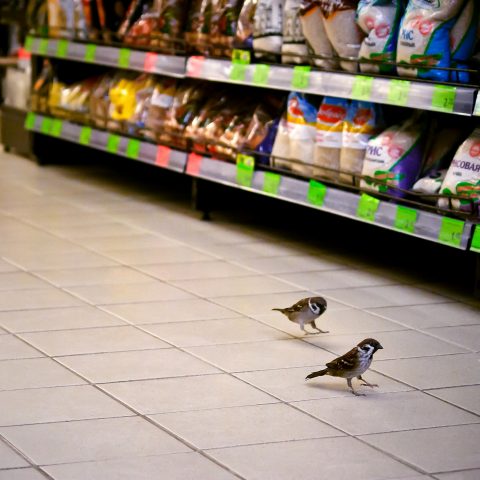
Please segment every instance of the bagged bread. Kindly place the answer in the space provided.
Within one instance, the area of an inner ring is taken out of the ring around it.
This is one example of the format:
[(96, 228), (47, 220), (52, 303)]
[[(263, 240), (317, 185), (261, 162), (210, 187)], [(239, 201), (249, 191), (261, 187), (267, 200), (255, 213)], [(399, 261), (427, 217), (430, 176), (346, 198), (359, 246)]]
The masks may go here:
[(300, 19), (300, 10), (302, 0), (285, 0), (285, 3), (283, 15), (283, 33), (282, 56), (282, 63), (296, 63), (296, 64), (308, 62), (308, 51), (304, 36)]
[(362, 43), (359, 54), (359, 59), (364, 60), (370, 60), (387, 63), (383, 64), (367, 63), (360, 63), (360, 69), (362, 72), (381, 73), (391, 73), (396, 69), (388, 62), (395, 62), (396, 46), (400, 19), (403, 12), (403, 4), (401, 0), (360, 0), (357, 10), (357, 22), (359, 26), (367, 36)]
[(238, 18), (241, 7), (241, 1), (237, 0), (212, 0), (212, 12), (210, 28), (210, 55), (216, 56), (231, 57), (233, 44), (236, 31)]
[(188, 51), (205, 55), (208, 50), (208, 44), (211, 24), (212, 6), (212, 0), (193, 0), (190, 6), (186, 25), (185, 38)]
[[(280, 123), (272, 153), (272, 157), (282, 157), (280, 158), (274, 158), (274, 166), (289, 169), (302, 175), (311, 176), (312, 170), (316, 132), (316, 122), (317, 110), (314, 105), (310, 104), (303, 95), (293, 92), (288, 96), (288, 101), (286, 117), (283, 117)], [(288, 159), (294, 159), (294, 162), (288, 161)]]
[(68, 0), (47, 0), (48, 10), (48, 14), (49, 36), (54, 37), (72, 37), (74, 32), (75, 23), (74, 22), (74, 3)]
[(316, 58), (312, 60), (315, 66), (326, 69), (332, 69), (338, 67), (338, 61), (335, 57), (335, 53), (326, 33), (324, 24), (324, 20), (322, 12), (317, 1), (311, 0), (303, 0), (300, 12), (300, 19), (304, 36), (310, 48), (314, 54), (323, 58)]
[(283, 29), (283, 14), (284, 0), (258, 0), (257, 6), (255, 11), (254, 18), (253, 47), (255, 52), (255, 56), (259, 58), (274, 58), (281, 53)]
[[(451, 206), (457, 210), (478, 214), (478, 206), (480, 202), (480, 128), (476, 128), (473, 132), (462, 144), (456, 153), (441, 187), (440, 193), (444, 195), (457, 195), (465, 197), (465, 200), (461, 199), (451, 199)], [(442, 208), (449, 208), (449, 199), (439, 199), (438, 205)]]
[(358, 55), (364, 35), (356, 23), (356, 12), (359, 0), (318, 0), (319, 5), (323, 15), (325, 29), (327, 36), (338, 56), (345, 58), (355, 60), (351, 61), (346, 60), (340, 61), (341, 68), (347, 71), (353, 72), (357, 72), (357, 61)]
[(330, 97), (324, 97), (318, 111), (316, 125), (316, 135), (314, 155), (314, 163), (315, 167), (327, 167), (327, 169), (321, 168), (314, 168), (313, 172), (314, 176), (322, 176), (331, 180), (338, 180), (340, 164), (340, 154), (342, 143), (342, 134), (344, 122), (347, 114), (348, 102), (346, 99)]
[[(421, 116), (415, 115), (402, 124), (390, 127), (379, 135), (368, 142), (366, 154), (363, 164), (362, 175), (367, 176), (373, 179), (362, 179), (359, 185), (363, 188), (392, 195), (398, 197), (404, 196), (403, 192), (391, 187), (396, 187), (406, 190), (412, 187), (420, 171), (422, 163), (426, 129), (424, 120)], [(384, 183), (377, 183), (371, 180), (380, 180)]]
[(448, 70), (440, 70), (432, 68), (422, 68), (422, 66), (433, 67), (450, 67), (451, 63), (450, 42), (450, 33), (456, 18), (464, 4), (464, 0), (409, 0), (406, 11), (401, 23), (397, 47), (397, 62), (415, 65), (419, 68), (409, 68), (397, 67), (399, 75), (442, 81), (446, 81), (450, 78)]
[[(450, 35), (451, 39), (451, 45), (452, 67), (460, 69), (468, 69), (467, 62), (473, 54), (477, 40), (476, 36), (480, 14), (480, 5), (478, 1), (474, 0), (468, 0), (456, 21), (453, 27)], [(470, 81), (470, 76), (469, 72), (461, 71), (452, 71), (450, 80), (456, 82), (466, 83)]]
[(349, 175), (347, 172), (357, 175), (361, 174), (366, 151), (369, 140), (375, 135), (379, 133), (383, 125), (383, 121), (381, 107), (373, 103), (353, 100), (350, 104), (345, 121), (343, 124), (342, 141), (342, 146), (340, 154), (340, 180), (345, 183), (358, 185), (360, 181), (353, 175)]
[(249, 49), (253, 49), (254, 18), (257, 6), (258, 0), (245, 0), (239, 15), (234, 43), (238, 48)]

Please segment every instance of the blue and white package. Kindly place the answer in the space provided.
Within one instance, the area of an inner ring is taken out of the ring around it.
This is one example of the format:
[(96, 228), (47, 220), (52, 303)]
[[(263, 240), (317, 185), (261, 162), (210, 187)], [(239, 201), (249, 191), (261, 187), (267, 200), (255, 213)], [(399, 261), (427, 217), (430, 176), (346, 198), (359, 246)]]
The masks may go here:
[(403, 12), (403, 0), (360, 0), (357, 9), (357, 25), (368, 35), (363, 41), (359, 53), (359, 59), (385, 62), (385, 64), (365, 63), (360, 63), (360, 69), (362, 72), (381, 73), (391, 73), (395, 68), (386, 62), (395, 62), (398, 33), (401, 16)]
[(401, 22), (397, 46), (397, 62), (416, 66), (412, 68), (397, 67), (399, 75), (439, 81), (449, 81), (449, 70), (441, 70), (430, 67), (437, 67), (450, 68), (451, 61), (450, 33), (465, 2), (461, 0), (409, 0), (405, 14)]
[[(451, 47), (452, 67), (460, 69), (459, 70), (468, 68), (467, 62), (473, 54), (477, 40), (477, 32), (480, 13), (480, 5), (478, 1), (474, 0), (468, 0), (457, 19), (451, 31)], [(454, 71), (451, 74), (451, 81), (465, 83), (469, 82), (470, 76), (468, 72)]]

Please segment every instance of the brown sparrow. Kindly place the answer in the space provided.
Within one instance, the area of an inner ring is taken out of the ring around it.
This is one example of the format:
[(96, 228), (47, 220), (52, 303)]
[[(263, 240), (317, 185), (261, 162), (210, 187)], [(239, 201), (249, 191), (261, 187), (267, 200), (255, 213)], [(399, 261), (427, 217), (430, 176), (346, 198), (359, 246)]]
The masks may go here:
[(345, 354), (326, 364), (327, 368), (310, 374), (306, 378), (306, 380), (319, 376), (328, 375), (338, 377), (345, 378), (349, 387), (354, 395), (363, 395), (354, 391), (351, 381), (355, 377), (364, 382), (362, 385), (373, 387), (378, 387), (378, 385), (369, 383), (362, 378), (362, 374), (370, 367), (374, 353), (379, 349), (383, 349), (382, 345), (376, 340), (372, 338), (367, 338), (361, 342), (355, 347)]
[(302, 299), (290, 307), (284, 308), (273, 308), (272, 310), (281, 312), (291, 321), (299, 324), (302, 331), (306, 334), (312, 333), (314, 332), (308, 332), (304, 329), (305, 324), (309, 324), (320, 333), (328, 333), (328, 331), (324, 331), (318, 328), (315, 323), (315, 320), (325, 312), (327, 308), (327, 301), (322, 297), (310, 297)]

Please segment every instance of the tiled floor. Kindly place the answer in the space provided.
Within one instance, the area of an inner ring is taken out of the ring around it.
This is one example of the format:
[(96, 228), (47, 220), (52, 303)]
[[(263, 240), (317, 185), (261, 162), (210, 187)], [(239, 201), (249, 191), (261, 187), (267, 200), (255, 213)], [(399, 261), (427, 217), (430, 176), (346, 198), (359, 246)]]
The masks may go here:
[[(0, 153), (0, 480), (127, 480), (330, 479), (475, 480), (480, 479), (480, 311), (474, 298), (436, 287), (380, 264), (373, 265), (325, 245), (294, 240), (228, 215), (211, 222), (203, 222), (180, 196), (153, 191), (120, 174), (114, 179), (109, 167), (51, 166), (40, 168), (28, 160)], [(344, 380), (326, 377), (305, 383), (304, 376), (371, 335), (383, 343), (366, 378), (380, 388), (357, 387), (366, 396), (352, 397)], [(271, 307), (286, 306), (314, 292), (326, 296), (329, 309), (317, 324), (331, 333), (307, 337)]]

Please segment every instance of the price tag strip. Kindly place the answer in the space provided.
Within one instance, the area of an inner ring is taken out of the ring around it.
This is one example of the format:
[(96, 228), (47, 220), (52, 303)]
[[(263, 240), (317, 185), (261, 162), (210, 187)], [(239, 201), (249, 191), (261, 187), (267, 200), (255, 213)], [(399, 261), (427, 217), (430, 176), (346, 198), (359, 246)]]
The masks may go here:
[(253, 179), (255, 161), (254, 157), (247, 155), (241, 154), (237, 155), (236, 163), (237, 167), (236, 178), (238, 184), (245, 187), (251, 187)]

